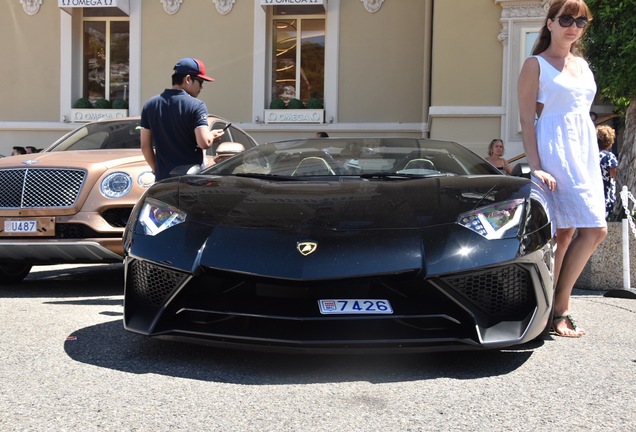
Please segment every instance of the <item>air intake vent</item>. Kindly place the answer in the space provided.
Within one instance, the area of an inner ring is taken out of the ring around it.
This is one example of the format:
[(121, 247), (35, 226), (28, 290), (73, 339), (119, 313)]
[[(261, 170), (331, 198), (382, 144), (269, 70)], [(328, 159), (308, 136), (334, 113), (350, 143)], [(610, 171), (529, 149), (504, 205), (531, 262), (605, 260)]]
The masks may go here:
[(132, 261), (128, 269), (129, 275), (129, 288), (140, 301), (153, 305), (158, 306), (164, 303), (173, 291), (186, 279), (187, 275), (182, 273), (177, 272), (142, 261)]
[(457, 290), (490, 315), (500, 318), (526, 311), (532, 306), (533, 300), (528, 272), (519, 267), (512, 266), (462, 275), (443, 278), (444, 282)]

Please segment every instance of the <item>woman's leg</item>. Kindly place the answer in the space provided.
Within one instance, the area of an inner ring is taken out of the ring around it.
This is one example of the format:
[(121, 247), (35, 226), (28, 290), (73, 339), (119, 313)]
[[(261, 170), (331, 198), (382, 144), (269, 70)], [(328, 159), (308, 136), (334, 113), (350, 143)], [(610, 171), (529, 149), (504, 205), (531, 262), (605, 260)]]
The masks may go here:
[[(575, 283), (582, 272), (590, 257), (607, 234), (607, 228), (579, 228), (576, 236), (573, 240), (571, 234), (569, 245), (561, 258), (561, 263), (559, 267), (555, 264), (555, 276), (558, 270), (558, 279), (556, 279), (554, 314), (556, 316), (563, 316), (570, 313), (570, 297)], [(575, 330), (573, 329), (568, 319), (558, 319), (554, 321), (555, 331), (560, 335), (577, 337), (585, 333), (582, 329)], [(560, 230), (557, 233), (557, 246), (559, 243), (558, 237)], [(556, 255), (559, 254), (558, 246)]]
[(554, 267), (554, 284), (556, 284), (560, 275), (560, 271), (563, 263), (564, 257), (567, 251), (572, 240), (572, 238), (575, 232), (575, 228), (567, 228), (565, 229), (557, 229), (555, 238), (556, 242), (555, 260)]

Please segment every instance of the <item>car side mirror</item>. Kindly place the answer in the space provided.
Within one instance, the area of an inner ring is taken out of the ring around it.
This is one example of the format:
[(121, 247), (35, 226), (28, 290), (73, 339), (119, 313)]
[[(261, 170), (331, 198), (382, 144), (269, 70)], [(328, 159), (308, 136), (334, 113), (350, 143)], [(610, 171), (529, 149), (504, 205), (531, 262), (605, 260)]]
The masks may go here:
[(521, 177), (529, 179), (531, 178), (531, 170), (528, 163), (519, 163), (515, 165), (514, 165), (512, 169), (511, 175), (514, 176)]
[(185, 175), (193, 175), (198, 174), (201, 170), (201, 165), (182, 165), (176, 167), (170, 171), (170, 177), (177, 177)]

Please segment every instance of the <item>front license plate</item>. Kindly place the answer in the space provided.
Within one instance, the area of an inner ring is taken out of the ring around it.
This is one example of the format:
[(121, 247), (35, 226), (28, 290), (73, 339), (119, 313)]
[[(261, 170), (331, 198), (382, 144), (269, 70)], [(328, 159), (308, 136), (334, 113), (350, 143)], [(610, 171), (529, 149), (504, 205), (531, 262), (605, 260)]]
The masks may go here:
[(384, 299), (324, 299), (318, 301), (321, 314), (392, 314), (393, 311), (389, 301)]
[(37, 232), (37, 222), (34, 220), (25, 220), (23, 221), (5, 221), (4, 226), (4, 231), (8, 233), (30, 233)]
[(4, 219), (2, 224), (3, 230), (0, 235), (5, 236), (53, 236), (55, 233), (55, 218), (47, 217), (36, 217), (31, 219), (11, 220)]

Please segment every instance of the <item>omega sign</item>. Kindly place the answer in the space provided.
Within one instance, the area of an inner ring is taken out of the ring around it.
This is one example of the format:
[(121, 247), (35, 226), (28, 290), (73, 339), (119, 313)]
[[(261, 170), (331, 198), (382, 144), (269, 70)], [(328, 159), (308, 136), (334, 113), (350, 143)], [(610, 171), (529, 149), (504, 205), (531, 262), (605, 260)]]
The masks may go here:
[(58, 7), (118, 7), (118, 0), (58, 0)]
[(321, 5), (325, 4), (325, 0), (261, 0), (261, 6), (280, 5)]

